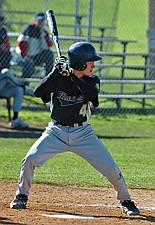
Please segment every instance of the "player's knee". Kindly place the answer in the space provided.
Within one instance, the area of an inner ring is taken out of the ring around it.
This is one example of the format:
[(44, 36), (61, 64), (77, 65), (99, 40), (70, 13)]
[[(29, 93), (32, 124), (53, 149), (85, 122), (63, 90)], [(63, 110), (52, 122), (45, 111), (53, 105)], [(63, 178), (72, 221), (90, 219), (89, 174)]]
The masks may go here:
[(11, 71), (7, 68), (5, 68), (1, 70), (1, 74), (8, 75), (10, 72)]
[(22, 166), (26, 167), (30, 167), (35, 166), (35, 156), (33, 155), (27, 155), (29, 156), (25, 156), (25, 158), (23, 158), (22, 162)]

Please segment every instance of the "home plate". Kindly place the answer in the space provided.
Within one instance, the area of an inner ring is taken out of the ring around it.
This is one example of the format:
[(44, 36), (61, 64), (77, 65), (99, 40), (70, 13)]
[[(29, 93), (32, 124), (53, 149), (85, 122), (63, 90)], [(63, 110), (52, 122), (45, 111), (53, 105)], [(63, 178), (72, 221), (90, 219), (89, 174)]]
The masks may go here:
[(65, 214), (59, 215), (61, 214), (57, 215), (59, 214), (55, 215), (42, 214), (43, 216), (57, 218), (63, 218), (67, 219), (65, 218), (70, 219), (94, 219), (94, 217), (89, 215), (77, 215)]

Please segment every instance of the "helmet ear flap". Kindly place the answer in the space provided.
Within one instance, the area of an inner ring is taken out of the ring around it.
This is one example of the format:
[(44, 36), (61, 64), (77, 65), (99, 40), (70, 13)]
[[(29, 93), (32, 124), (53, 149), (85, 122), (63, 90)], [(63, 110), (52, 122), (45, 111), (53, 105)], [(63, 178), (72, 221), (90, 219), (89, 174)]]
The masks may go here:
[(74, 69), (81, 71), (85, 70), (87, 68), (87, 64), (85, 63), (80, 63), (82, 64), (74, 65)]

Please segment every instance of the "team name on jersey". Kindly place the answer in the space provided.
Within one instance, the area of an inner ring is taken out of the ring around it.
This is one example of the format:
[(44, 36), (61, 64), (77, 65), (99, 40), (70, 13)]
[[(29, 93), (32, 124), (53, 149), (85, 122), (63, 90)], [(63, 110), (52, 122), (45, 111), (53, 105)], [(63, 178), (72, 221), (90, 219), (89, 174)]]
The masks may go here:
[(69, 106), (83, 102), (84, 98), (84, 96), (82, 95), (77, 96), (79, 97), (75, 96), (70, 96), (66, 93), (62, 91), (59, 91), (58, 94), (57, 98), (58, 98), (61, 104), (61, 106)]

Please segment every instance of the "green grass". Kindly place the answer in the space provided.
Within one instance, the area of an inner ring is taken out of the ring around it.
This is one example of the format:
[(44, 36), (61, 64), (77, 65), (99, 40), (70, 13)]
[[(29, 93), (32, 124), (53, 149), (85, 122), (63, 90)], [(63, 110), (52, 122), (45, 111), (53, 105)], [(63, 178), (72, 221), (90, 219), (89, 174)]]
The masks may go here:
[[(117, 162), (123, 173), (126, 181), (130, 188), (138, 188), (155, 189), (155, 163), (154, 165), (155, 157), (155, 153), (154, 149), (155, 143), (155, 116), (153, 115), (148, 116), (138, 115), (120, 115), (112, 117), (110, 116), (104, 117), (100, 115), (92, 115), (90, 122), (95, 132), (111, 153), (116, 162)], [(111, 186), (105, 177), (104, 177), (82, 158), (72, 153), (63, 153), (56, 156), (45, 163), (41, 168), (37, 168), (35, 172), (34, 181), (39, 183), (42, 182), (58, 185), (96, 186)], [(0, 137), (0, 143), (1, 147), (0, 154), (0, 180), (17, 180), (19, 174), (21, 161), (30, 147), (38, 137), (29, 133), (26, 135), (23, 134), (17, 135), (10, 134), (3, 136), (1, 132)], [(34, 112), (33, 114), (27, 111), (27, 112), (21, 112), (21, 117), (28, 121), (28, 114), (31, 114), (31, 122), (33, 119), (33, 125), (40, 124), (45, 127), (49, 120), (49, 112)]]

